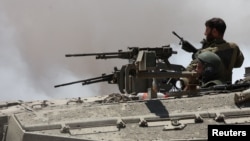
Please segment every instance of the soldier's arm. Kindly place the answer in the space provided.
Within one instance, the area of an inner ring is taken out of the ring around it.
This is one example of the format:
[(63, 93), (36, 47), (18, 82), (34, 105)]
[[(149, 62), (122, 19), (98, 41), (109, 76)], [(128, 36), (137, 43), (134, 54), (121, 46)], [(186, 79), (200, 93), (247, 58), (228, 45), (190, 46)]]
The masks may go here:
[(236, 53), (236, 57), (235, 62), (233, 67), (236, 68), (237, 68), (241, 67), (244, 61), (244, 56), (238, 45), (234, 43), (231, 43), (231, 47), (235, 49)]
[(234, 66), (236, 68), (237, 68), (241, 67), (244, 61), (244, 57), (243, 53), (239, 50), (238, 51), (236, 62)]

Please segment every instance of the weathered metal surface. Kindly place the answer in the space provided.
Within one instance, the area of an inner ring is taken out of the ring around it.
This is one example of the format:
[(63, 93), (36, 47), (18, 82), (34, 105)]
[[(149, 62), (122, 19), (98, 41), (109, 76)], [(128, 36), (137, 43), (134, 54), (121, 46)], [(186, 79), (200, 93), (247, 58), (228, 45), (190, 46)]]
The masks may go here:
[[(100, 103), (106, 97), (97, 97), (86, 99), (82, 99), (82, 102), (68, 102), (71, 100), (45, 101), (40, 101), (23, 103), (14, 106), (24, 110), (12, 110), (13, 114), (9, 115), (7, 135), (4, 141), (30, 141), (34, 140), (43, 141), (53, 141), (57, 140), (64, 141), (78, 141), (89, 140), (126, 141), (141, 140), (145, 141), (168, 140), (207, 140), (207, 129), (209, 124), (249, 124), (250, 120), (250, 109), (247, 104), (240, 107), (235, 104), (234, 97), (238, 92), (232, 93), (214, 94), (192, 97), (157, 99), (111, 103)], [(7, 115), (0, 118), (6, 122)], [(8, 107), (6, 110), (12, 108)]]

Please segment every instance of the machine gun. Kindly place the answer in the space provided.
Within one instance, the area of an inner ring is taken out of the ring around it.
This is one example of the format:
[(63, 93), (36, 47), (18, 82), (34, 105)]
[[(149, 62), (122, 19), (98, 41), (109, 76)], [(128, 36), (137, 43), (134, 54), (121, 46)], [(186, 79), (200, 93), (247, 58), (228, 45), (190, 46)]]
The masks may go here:
[(172, 50), (172, 49), (169, 44), (165, 46), (159, 47), (150, 48), (152, 47), (142, 47), (144, 48), (136, 47), (128, 47), (128, 51), (126, 51), (118, 50), (118, 52), (114, 52), (100, 53), (95, 53), (77, 54), (67, 54), (64, 56), (69, 57), (92, 56), (96, 56), (96, 59), (110, 59), (115, 58), (124, 59), (128, 59), (130, 63), (131, 61), (133, 64), (136, 60), (138, 56), (140, 51), (148, 52), (150, 51), (155, 52), (157, 59), (160, 59), (164, 61), (164, 62), (169, 64), (168, 59), (172, 54), (177, 54), (177, 52)]
[[(54, 87), (58, 87), (77, 83), (90, 84), (98, 82), (106, 81), (110, 84), (117, 84), (120, 92), (124, 94), (124, 93), (129, 94), (135, 94), (141, 92), (148, 92), (152, 90), (152, 94), (156, 94), (156, 91), (168, 91), (173, 88), (175, 81), (170, 78), (175, 78), (183, 76), (185, 77), (185, 75), (179, 73), (186, 69), (182, 65), (172, 64), (168, 61), (169, 57), (173, 54), (177, 54), (177, 52), (172, 50), (173, 49), (169, 46), (165, 46), (152, 48), (147, 47), (143, 48), (135, 47), (128, 47), (128, 51), (123, 52), (123, 51), (103, 53), (76, 54), (66, 54), (66, 57), (81, 56), (96, 56), (96, 59), (106, 59), (113, 58), (128, 59), (129, 63), (124, 65), (118, 70), (115, 66), (115, 73), (108, 75), (104, 75), (100, 77), (96, 77), (88, 79), (57, 85)], [(148, 77), (144, 77), (145, 73), (153, 73), (157, 75), (151, 76), (148, 74)], [(158, 77), (158, 75), (162, 77)], [(164, 74), (164, 76), (161, 75)]]
[(185, 40), (184, 39), (184, 38), (179, 36), (176, 32), (173, 31), (172, 33), (178, 38), (180, 39), (180, 45), (182, 45), (182, 49), (188, 52), (195, 53), (197, 52), (197, 49), (189, 42)]

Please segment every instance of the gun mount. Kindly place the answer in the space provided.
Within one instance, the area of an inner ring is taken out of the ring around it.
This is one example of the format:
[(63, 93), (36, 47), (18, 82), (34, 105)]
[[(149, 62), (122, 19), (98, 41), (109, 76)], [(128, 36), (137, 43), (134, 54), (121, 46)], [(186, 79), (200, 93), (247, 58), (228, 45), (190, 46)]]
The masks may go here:
[[(98, 53), (76, 54), (66, 54), (65, 57), (89, 56), (96, 56), (96, 59), (109, 59), (111, 58), (128, 59), (129, 63), (122, 66), (119, 70), (115, 67), (113, 74), (105, 75), (98, 77), (72, 82), (58, 85), (54, 86), (57, 87), (64, 86), (78, 83), (82, 83), (84, 85), (89, 84), (106, 81), (110, 84), (117, 84), (120, 92), (124, 94), (124, 93), (131, 94), (135, 94), (141, 92), (147, 92), (153, 90), (152, 93), (156, 94), (156, 91), (169, 91), (174, 85), (173, 81), (169, 81), (171, 77), (175, 77), (181, 72), (185, 69), (183, 66), (175, 64), (171, 64), (168, 60), (172, 54), (177, 54), (177, 52), (172, 50), (172, 48), (169, 45), (165, 46), (152, 48), (148, 47), (141, 48), (137, 47), (128, 47), (129, 51), (125, 51), (119, 50), (118, 52)], [(168, 77), (158, 77), (154, 76), (145, 78), (146, 77), (140, 77), (142, 73), (146, 72), (150, 73), (157, 73), (157, 75), (162, 74), (170, 76)], [(181, 76), (186, 77), (182, 74)]]

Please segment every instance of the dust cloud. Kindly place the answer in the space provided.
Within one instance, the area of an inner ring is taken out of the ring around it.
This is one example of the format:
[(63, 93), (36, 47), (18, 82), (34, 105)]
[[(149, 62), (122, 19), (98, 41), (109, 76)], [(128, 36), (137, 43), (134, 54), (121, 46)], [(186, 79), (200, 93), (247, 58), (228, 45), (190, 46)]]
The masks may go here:
[(114, 92), (120, 92), (115, 84), (112, 85), (105, 82), (83, 86), (80, 83), (68, 86), (58, 88), (54, 88), (54, 85), (100, 76), (103, 72), (107, 74), (112, 73), (114, 66), (121, 67), (127, 60), (116, 59), (106, 60), (95, 60), (95, 57), (81, 57), (67, 58), (64, 54), (81, 53), (104, 52), (115, 52), (121, 49), (126, 50), (128, 46), (149, 47), (158, 47), (169, 44), (179, 53), (174, 55), (170, 58), (170, 62), (180, 64), (186, 66), (191, 59), (191, 54), (180, 49), (179, 40), (171, 32), (175, 31), (196, 46), (200, 46), (199, 42), (204, 38), (204, 22), (208, 19), (214, 17), (221, 17), (227, 22), (226, 40), (236, 42), (244, 52), (245, 57), (245, 61), (242, 67), (234, 70), (233, 79), (243, 78), (244, 72), (244, 67), (249, 66), (248, 52), (250, 29), (250, 10), (249, 12), (250, 1), (246, 0), (194, 0), (190, 1), (176, 0), (100, 0), (44, 0), (40, 1), (30, 0), (0, 0), (0, 46), (1, 50), (0, 55), (0, 75), (1, 83), (0, 87), (1, 91), (0, 101), (13, 100), (29, 100), (44, 99), (84, 97), (107, 94)]

